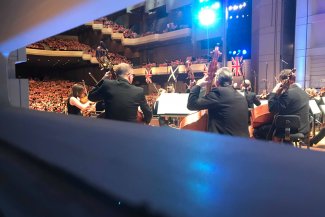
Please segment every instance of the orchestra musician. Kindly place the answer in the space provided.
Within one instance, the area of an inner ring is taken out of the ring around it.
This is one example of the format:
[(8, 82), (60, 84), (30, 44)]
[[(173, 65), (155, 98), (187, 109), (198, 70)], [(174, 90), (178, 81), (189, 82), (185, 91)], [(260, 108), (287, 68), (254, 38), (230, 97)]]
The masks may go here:
[(259, 99), (257, 97), (256, 93), (253, 92), (251, 86), (251, 82), (247, 79), (246, 79), (242, 82), (241, 87), (241, 91), (245, 97), (248, 105), (248, 114), (249, 118), (248, 123), (250, 124), (251, 111), (254, 107), (254, 103), (257, 106), (261, 105), (261, 103)]
[(248, 114), (247, 112), (248, 108), (246, 100), (240, 93), (233, 88), (232, 83), (232, 73), (226, 66), (217, 70), (212, 84), (216, 86), (207, 95), (200, 97), (200, 92), (201, 88), (205, 88), (207, 85), (207, 74), (201, 79), (197, 81), (190, 91), (187, 107), (191, 110), (199, 110), (208, 109), (208, 131), (220, 134), (247, 137), (249, 136), (247, 122), (248, 124)]
[(259, 99), (257, 97), (256, 93), (253, 92), (251, 86), (251, 82), (247, 79), (245, 79), (242, 83), (241, 87), (241, 91), (242, 91), (246, 99), (248, 104), (248, 108), (250, 109), (254, 108), (254, 103), (257, 106), (259, 106), (261, 103)]
[(92, 102), (88, 101), (84, 103), (81, 102), (81, 99), (85, 98), (86, 94), (85, 88), (81, 85), (77, 84), (74, 84), (71, 89), (71, 93), (67, 100), (67, 114), (82, 115), (82, 111), (83, 112), (93, 109), (92, 108), (93, 105)]
[[(310, 128), (309, 119), (309, 98), (305, 91), (301, 88), (295, 83), (296, 77), (293, 70), (283, 70), (280, 74), (279, 79), (279, 83), (275, 86), (273, 90), (270, 94), (268, 99), (269, 111), (275, 114), (284, 115), (298, 115), (300, 118), (300, 127), (298, 130), (299, 133), (304, 133), (306, 140), (309, 135)], [(275, 134), (275, 141), (279, 141), (276, 139), (279, 137), (283, 137), (284, 133), (284, 129), (276, 129)], [(284, 83), (287, 83), (287, 88), (283, 89)]]
[(144, 122), (148, 124), (152, 117), (152, 112), (147, 103), (145, 97), (143, 88), (132, 85), (133, 80), (134, 76), (132, 67), (128, 64), (122, 63), (116, 66), (115, 71), (117, 78), (116, 80), (111, 80), (107, 79), (110, 73), (106, 73), (100, 82), (96, 85), (94, 89), (89, 92), (88, 99), (96, 102), (103, 100), (105, 104), (105, 118), (108, 119), (124, 121), (133, 122), (137, 122), (137, 114), (139, 105), (143, 113), (144, 118)]

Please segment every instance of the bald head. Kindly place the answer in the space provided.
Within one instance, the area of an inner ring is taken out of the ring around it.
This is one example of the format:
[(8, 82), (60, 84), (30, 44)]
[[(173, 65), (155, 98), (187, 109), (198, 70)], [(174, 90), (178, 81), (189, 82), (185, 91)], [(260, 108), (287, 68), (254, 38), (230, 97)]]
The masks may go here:
[(115, 72), (118, 78), (119, 77), (123, 78), (127, 80), (128, 80), (129, 83), (132, 84), (134, 77), (133, 73), (133, 69), (129, 64), (125, 63), (122, 63), (118, 64), (118, 65), (114, 67)]
[(116, 65), (114, 70), (115, 70), (116, 75), (122, 77), (123, 77), (129, 74), (130, 73), (132, 73), (132, 68), (129, 64), (125, 63), (121, 63), (117, 65)]

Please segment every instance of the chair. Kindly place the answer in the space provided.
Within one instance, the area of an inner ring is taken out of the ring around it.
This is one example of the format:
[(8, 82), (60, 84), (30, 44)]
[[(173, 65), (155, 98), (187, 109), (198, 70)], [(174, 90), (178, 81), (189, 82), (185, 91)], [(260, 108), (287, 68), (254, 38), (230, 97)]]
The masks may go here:
[[(275, 129), (273, 132), (273, 136), (280, 138), (284, 141), (293, 143), (294, 145), (298, 147), (299, 146), (300, 148), (302, 144), (306, 144), (308, 149), (309, 149), (309, 144), (304, 142), (306, 136), (302, 133), (298, 132), (299, 126), (300, 128), (300, 117), (296, 115), (278, 115), (276, 116), (275, 117), (275, 122), (274, 120)], [(282, 130), (284, 129), (284, 135), (282, 131)]]

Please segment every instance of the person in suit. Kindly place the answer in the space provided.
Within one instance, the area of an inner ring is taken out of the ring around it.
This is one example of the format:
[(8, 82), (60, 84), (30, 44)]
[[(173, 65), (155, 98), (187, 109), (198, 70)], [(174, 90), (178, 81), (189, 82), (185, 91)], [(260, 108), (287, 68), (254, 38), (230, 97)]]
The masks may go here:
[[(268, 101), (269, 111), (275, 114), (284, 115), (298, 115), (300, 118), (300, 126), (298, 130), (299, 133), (303, 133), (307, 139), (309, 135), (310, 128), (309, 121), (309, 98), (305, 91), (298, 86), (295, 82), (296, 78), (295, 74), (290, 70), (283, 70), (280, 74), (279, 79), (279, 83), (275, 86), (273, 90), (268, 97)], [(275, 142), (277, 137), (282, 137), (284, 134), (284, 129), (275, 129)], [(283, 86), (288, 86), (288, 88), (283, 89)]]
[(248, 124), (250, 124), (251, 112), (251, 111), (254, 107), (254, 103), (257, 106), (261, 105), (261, 103), (259, 99), (257, 98), (256, 93), (252, 92), (251, 83), (248, 79), (246, 79), (242, 82), (241, 87), (241, 93), (245, 96), (248, 106)]
[(317, 135), (316, 135), (312, 138), (310, 140), (310, 146), (312, 146), (320, 142), (325, 136), (325, 128), (322, 128)]
[(248, 115), (247, 111), (248, 107), (246, 100), (240, 93), (233, 88), (232, 83), (232, 73), (226, 66), (217, 70), (213, 83), (216, 87), (204, 96), (200, 97), (200, 92), (201, 88), (205, 88), (207, 85), (207, 75), (197, 81), (195, 85), (191, 88), (188, 100), (187, 108), (190, 110), (199, 110), (208, 109), (209, 118), (208, 119), (208, 131), (221, 134), (236, 136), (249, 137), (247, 124), (248, 120)]
[(105, 106), (105, 118), (115, 120), (133, 122), (137, 122), (137, 117), (138, 107), (140, 107), (143, 113), (143, 118), (145, 123), (149, 123), (152, 117), (152, 112), (146, 101), (143, 88), (132, 85), (133, 79), (134, 77), (132, 68), (129, 64), (124, 63), (118, 64), (115, 69), (115, 72), (117, 76), (117, 80), (111, 80), (107, 79), (110, 73), (106, 73), (100, 82), (96, 85), (94, 89), (89, 92), (88, 99), (95, 102), (99, 101), (104, 100)]
[(254, 103), (257, 106), (259, 106), (261, 103), (259, 99), (257, 97), (256, 93), (253, 92), (251, 86), (251, 82), (247, 79), (246, 79), (242, 82), (241, 89), (241, 90), (245, 97), (247, 101), (248, 107), (249, 109), (253, 109), (254, 107)]

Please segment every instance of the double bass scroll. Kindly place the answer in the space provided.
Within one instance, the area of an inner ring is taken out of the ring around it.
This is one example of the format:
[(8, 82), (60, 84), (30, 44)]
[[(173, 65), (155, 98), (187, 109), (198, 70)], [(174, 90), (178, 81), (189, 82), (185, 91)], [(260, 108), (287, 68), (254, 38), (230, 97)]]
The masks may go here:
[[(208, 129), (208, 110), (201, 110), (197, 112), (196, 112), (185, 117), (180, 123), (180, 129), (185, 129), (203, 131), (207, 131)], [(215, 76), (215, 74), (218, 68), (218, 60), (221, 54), (220, 50), (219, 52), (219, 47), (215, 47), (214, 51), (211, 53), (213, 53), (213, 57), (208, 69), (207, 76), (207, 80), (208, 82), (205, 95), (207, 95), (210, 91), (212, 87), (212, 82)], [(192, 65), (188, 64), (188, 68)], [(190, 68), (186, 70), (191, 70)]]

